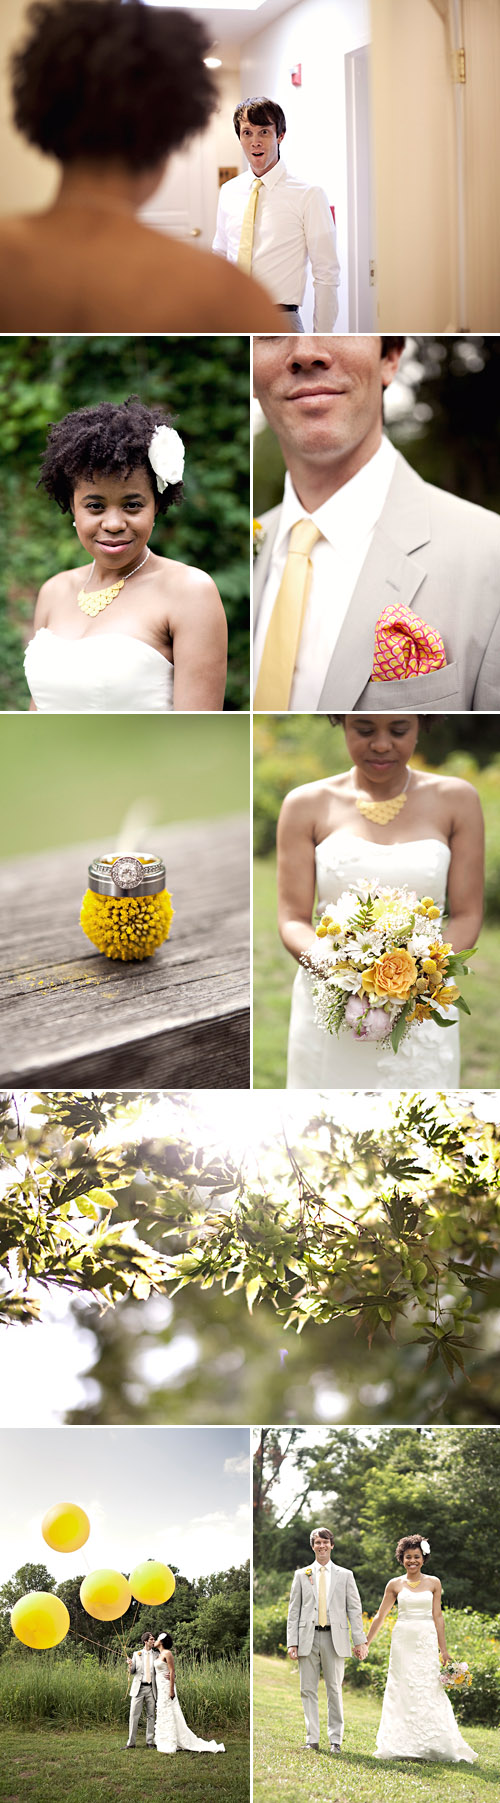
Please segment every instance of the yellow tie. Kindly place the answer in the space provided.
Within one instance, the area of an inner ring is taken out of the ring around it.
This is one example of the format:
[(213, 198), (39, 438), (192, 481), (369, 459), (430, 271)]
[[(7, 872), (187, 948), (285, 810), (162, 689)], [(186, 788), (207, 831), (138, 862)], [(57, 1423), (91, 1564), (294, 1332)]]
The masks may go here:
[(312, 564), (310, 553), (322, 533), (311, 519), (303, 519), (293, 527), (286, 564), (267, 631), (255, 694), (254, 705), (257, 710), (288, 711), (293, 678), (306, 610), (312, 573)]
[(255, 221), (259, 191), (263, 184), (261, 179), (256, 179), (252, 186), (243, 218), (241, 234), (238, 251), (237, 265), (247, 273), (251, 272), (252, 255)]
[(320, 1627), (327, 1627), (326, 1589), (326, 1572), (324, 1568), (321, 1568), (319, 1575), (318, 1600), (318, 1622)]

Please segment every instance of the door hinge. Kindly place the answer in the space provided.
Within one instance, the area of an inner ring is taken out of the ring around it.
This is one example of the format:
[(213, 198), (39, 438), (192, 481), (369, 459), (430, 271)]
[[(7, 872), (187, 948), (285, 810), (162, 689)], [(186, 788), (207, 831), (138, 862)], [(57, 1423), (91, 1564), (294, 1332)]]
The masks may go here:
[(466, 55), (464, 47), (460, 47), (457, 51), (452, 52), (452, 78), (455, 83), (464, 85), (466, 82)]

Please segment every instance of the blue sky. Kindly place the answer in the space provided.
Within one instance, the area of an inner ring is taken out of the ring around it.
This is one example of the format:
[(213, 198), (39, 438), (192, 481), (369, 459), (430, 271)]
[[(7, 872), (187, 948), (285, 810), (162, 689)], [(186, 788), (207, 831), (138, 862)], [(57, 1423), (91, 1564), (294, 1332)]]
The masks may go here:
[[(57, 1581), (106, 1565), (127, 1572), (149, 1556), (177, 1566), (190, 1579), (243, 1562), (250, 1554), (250, 1437), (248, 1428), (80, 1427), (33, 1430), (16, 1429), (0, 1431), (0, 1584), (27, 1561), (45, 1564)], [(91, 1537), (81, 1551), (73, 1555), (57, 1555), (46, 1545), (41, 1533), (41, 1520), (49, 1508), (62, 1500), (77, 1503), (89, 1514)]]

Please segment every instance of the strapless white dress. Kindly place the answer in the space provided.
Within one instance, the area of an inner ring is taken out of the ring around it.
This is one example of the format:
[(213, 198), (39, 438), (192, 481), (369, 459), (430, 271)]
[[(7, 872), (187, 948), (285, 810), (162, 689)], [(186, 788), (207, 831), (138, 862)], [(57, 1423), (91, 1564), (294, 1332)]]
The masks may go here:
[(174, 667), (159, 651), (134, 637), (119, 633), (107, 633), (76, 640), (59, 637), (48, 628), (40, 628), (27, 646), (24, 662), (28, 686), (39, 712), (62, 713), (101, 712), (105, 713), (166, 712), (173, 711)]
[(170, 1698), (170, 1677), (166, 1670), (164, 1662), (155, 1662), (157, 1685), (157, 1703), (155, 1729), (155, 1745), (159, 1753), (173, 1754), (180, 1750), (198, 1753), (225, 1753), (224, 1743), (218, 1743), (214, 1740), (207, 1741), (195, 1735), (186, 1722), (179, 1703), (176, 1690), (174, 1698)]
[[(288, 1052), (287, 1088), (303, 1089), (343, 1088), (457, 1088), (460, 1081), (460, 1050), (456, 1010), (447, 1012), (453, 1024), (443, 1030), (432, 1022), (413, 1025), (395, 1055), (390, 1044), (357, 1039), (344, 1028), (338, 1036), (326, 1034), (315, 1025), (310, 977), (300, 966), (293, 985)], [(432, 838), (389, 845), (369, 842), (345, 830), (329, 834), (316, 848), (316, 869), (318, 904), (321, 910), (362, 879), (374, 880), (396, 886), (405, 884), (420, 895), (432, 895), (440, 907), (444, 906), (450, 858), (449, 848), (441, 841)]]
[(398, 1595), (398, 1620), (392, 1632), (389, 1669), (376, 1745), (376, 1756), (380, 1758), (410, 1758), (474, 1762), (478, 1757), (462, 1736), (449, 1697), (440, 1682), (440, 1669), (437, 1633), (432, 1614), (433, 1599), (430, 1591), (412, 1591), (404, 1584)]

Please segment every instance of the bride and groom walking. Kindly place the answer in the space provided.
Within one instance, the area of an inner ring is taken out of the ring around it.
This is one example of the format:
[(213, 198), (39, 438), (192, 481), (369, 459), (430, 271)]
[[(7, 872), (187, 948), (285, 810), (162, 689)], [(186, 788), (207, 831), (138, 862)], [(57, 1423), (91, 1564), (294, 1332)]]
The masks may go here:
[(143, 1709), (146, 1708), (146, 1748), (170, 1755), (179, 1750), (216, 1753), (225, 1751), (224, 1744), (200, 1739), (188, 1727), (178, 1701), (175, 1683), (175, 1671), (171, 1637), (162, 1631), (156, 1640), (150, 1628), (142, 1633), (142, 1649), (127, 1657), (128, 1668), (132, 1676), (128, 1740), (126, 1744), (128, 1750), (135, 1749), (137, 1732)]
[(333, 1538), (328, 1527), (320, 1526), (311, 1531), (310, 1544), (315, 1558), (312, 1564), (296, 1571), (292, 1584), (287, 1629), (287, 1644), (290, 1657), (298, 1662), (308, 1751), (319, 1751), (320, 1732), (318, 1690), (321, 1671), (325, 1680), (328, 1706), (328, 1738), (331, 1755), (340, 1755), (344, 1728), (342, 1693), (345, 1658), (350, 1656), (350, 1627), (354, 1656), (363, 1661), (392, 1605), (397, 1601), (398, 1619), (392, 1635), (390, 1661), (375, 1754), (380, 1758), (410, 1758), (473, 1762), (477, 1756), (462, 1737), (450, 1702), (441, 1684), (439, 1653), (445, 1666), (449, 1662), (441, 1604), (441, 1583), (423, 1570), (431, 1549), (422, 1535), (408, 1535), (399, 1541), (395, 1554), (405, 1573), (388, 1581), (380, 1607), (366, 1635), (363, 1621), (361, 1601), (353, 1573), (332, 1561)]

